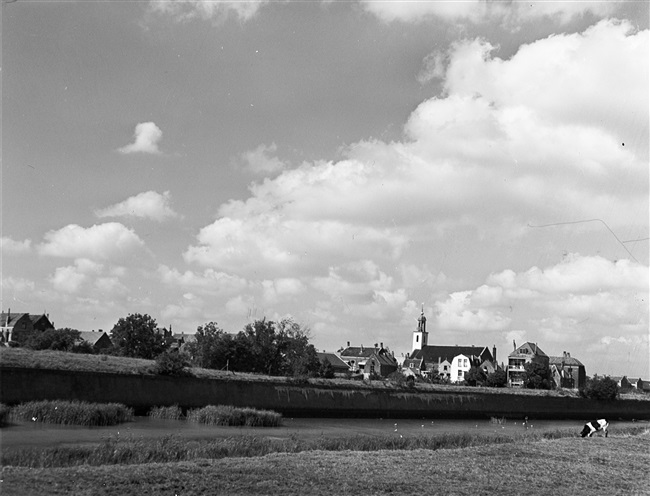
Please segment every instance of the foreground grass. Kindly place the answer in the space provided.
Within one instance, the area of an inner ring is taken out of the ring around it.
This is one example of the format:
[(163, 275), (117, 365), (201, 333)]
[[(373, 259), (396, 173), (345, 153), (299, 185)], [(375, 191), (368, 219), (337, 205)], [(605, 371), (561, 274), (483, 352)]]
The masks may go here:
[(516, 495), (539, 496), (551, 494), (569, 494), (573, 496), (628, 495), (650, 495), (646, 468), (650, 465), (649, 436), (647, 432), (636, 436), (619, 435), (586, 439), (574, 438), (532, 441), (441, 450), (424, 449), (368, 452), (363, 451), (278, 453), (247, 459), (237, 457), (136, 465), (35, 469), (8, 467), (2, 469), (2, 492), (4, 496), (19, 495), (64, 494), (87, 495), (153, 495), (164, 494), (195, 495), (204, 494), (257, 495), (275, 494), (292, 495), (370, 494), (377, 495), (421, 492), (445, 495)]
[[(274, 439), (262, 437), (240, 435), (218, 440), (186, 440), (176, 436), (168, 436), (157, 439), (141, 439), (115, 436), (95, 445), (61, 446), (46, 448), (15, 448), (2, 450), (2, 465), (38, 468), (52, 468), (85, 465), (114, 465), (158, 463), (239, 457), (253, 458), (275, 453), (299, 453), (311, 451), (353, 451), (374, 452), (388, 450), (404, 450), (411, 451), (421, 449), (434, 450), (489, 446), (499, 449), (500, 445), (522, 444), (537, 441), (576, 437), (574, 430), (559, 429), (554, 431), (535, 432), (527, 431), (515, 436), (498, 434), (450, 433), (432, 436), (410, 436), (392, 435), (372, 436), (354, 435), (337, 438), (327, 438), (303, 439), (297, 436), (287, 439)], [(648, 431), (645, 427), (631, 427), (617, 430), (617, 436), (628, 436)]]

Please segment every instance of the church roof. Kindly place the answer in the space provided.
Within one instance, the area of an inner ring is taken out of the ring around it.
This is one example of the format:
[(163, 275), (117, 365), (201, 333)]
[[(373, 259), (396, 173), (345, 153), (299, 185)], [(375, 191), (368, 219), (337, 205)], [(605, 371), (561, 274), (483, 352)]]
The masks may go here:
[(459, 346), (455, 345), (451, 346), (431, 345), (433, 346), (424, 346), (420, 349), (414, 350), (410, 358), (422, 358), (427, 363), (442, 361), (447, 360), (451, 362), (453, 358), (459, 355), (480, 357), (481, 361), (486, 360), (493, 360), (492, 354), (486, 346)]

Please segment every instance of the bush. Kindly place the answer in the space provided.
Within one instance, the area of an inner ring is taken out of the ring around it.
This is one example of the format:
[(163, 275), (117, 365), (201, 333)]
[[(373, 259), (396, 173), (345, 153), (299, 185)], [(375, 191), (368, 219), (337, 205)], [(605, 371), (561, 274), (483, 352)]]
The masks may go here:
[(580, 396), (591, 399), (600, 400), (616, 400), (619, 395), (619, 388), (617, 382), (607, 376), (602, 378), (595, 377), (589, 380), (584, 388), (579, 390)]
[(161, 375), (178, 376), (188, 375), (186, 368), (190, 366), (190, 360), (188, 355), (183, 352), (175, 350), (167, 350), (156, 357), (156, 364), (154, 368), (154, 373)]
[(487, 375), (486, 382), (485, 381), (486, 386), (491, 387), (505, 387), (507, 383), (507, 373), (503, 370), (495, 370), (495, 371)]

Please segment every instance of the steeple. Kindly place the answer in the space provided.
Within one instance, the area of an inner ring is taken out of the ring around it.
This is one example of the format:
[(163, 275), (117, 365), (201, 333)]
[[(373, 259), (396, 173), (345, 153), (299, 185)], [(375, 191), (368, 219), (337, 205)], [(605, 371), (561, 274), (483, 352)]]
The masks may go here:
[(420, 317), (418, 319), (418, 324), (416, 329), (413, 335), (413, 351), (420, 349), (425, 346), (427, 346), (428, 336), (426, 329), (426, 318), (424, 314), (424, 304), (422, 304), (422, 308)]

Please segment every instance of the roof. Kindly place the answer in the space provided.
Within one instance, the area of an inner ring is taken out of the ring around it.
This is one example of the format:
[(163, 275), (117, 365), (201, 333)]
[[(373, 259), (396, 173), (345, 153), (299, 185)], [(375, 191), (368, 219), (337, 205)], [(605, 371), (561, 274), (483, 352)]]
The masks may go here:
[(423, 359), (421, 358), (406, 358), (403, 362), (402, 367), (405, 368), (414, 368), (419, 369), (422, 367)]
[(565, 366), (584, 366), (580, 361), (572, 357), (558, 357), (551, 356), (549, 359), (549, 365), (556, 365), (560, 366), (564, 363)]
[(441, 346), (436, 345), (432, 346), (423, 346), (422, 349), (414, 350), (410, 359), (421, 358), (427, 363), (447, 360), (451, 363), (454, 357), (459, 355), (480, 357), (482, 361), (485, 360), (493, 360), (492, 354), (486, 346)]
[(349, 368), (348, 364), (343, 361), (339, 356), (334, 353), (328, 352), (317, 352), (318, 358), (321, 363), (325, 359), (332, 365), (334, 369), (341, 369), (347, 371)]
[(509, 357), (522, 356), (528, 356), (533, 355), (543, 357), (547, 357), (547, 355), (538, 347), (536, 343), (527, 342), (517, 347), (511, 354), (510, 352)]
[[(29, 314), (23, 313), (18, 313), (12, 312), (10, 314), (3, 312), (0, 315), (0, 325), (7, 327), (13, 327), (22, 317), (26, 315), (29, 317)], [(10, 318), (7, 320), (8, 316)]]
[(88, 342), (93, 345), (97, 343), (101, 339), (105, 336), (111, 339), (106, 332), (102, 331), (79, 331), (81, 339)]
[(348, 347), (339, 352), (341, 357), (363, 357), (368, 358), (377, 350), (373, 347)]
[(173, 339), (177, 341), (181, 340), (185, 343), (194, 342), (196, 341), (196, 335), (192, 333), (191, 334), (179, 333), (174, 333), (172, 336)]

